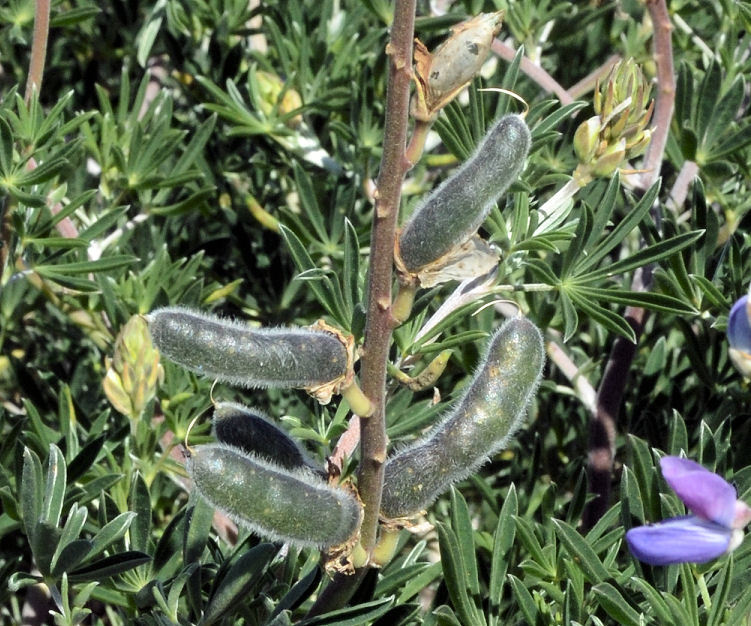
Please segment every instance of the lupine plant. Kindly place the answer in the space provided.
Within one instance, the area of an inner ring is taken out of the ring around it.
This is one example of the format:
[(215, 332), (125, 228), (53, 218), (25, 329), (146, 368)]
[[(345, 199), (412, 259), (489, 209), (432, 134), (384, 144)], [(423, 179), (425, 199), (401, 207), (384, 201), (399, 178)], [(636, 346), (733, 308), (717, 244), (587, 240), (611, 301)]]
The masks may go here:
[(751, 422), (751, 242), (747, 236), (751, 150), (748, 92), (750, 3), (655, 0), (602, 3), (479, 0), (421, 3), (411, 0), (171, 0), (131, 4), (13, 0), (0, 11), (0, 624), (497, 625), (502, 624), (682, 624), (713, 626), (751, 624), (751, 543), (742, 531), (749, 521)]

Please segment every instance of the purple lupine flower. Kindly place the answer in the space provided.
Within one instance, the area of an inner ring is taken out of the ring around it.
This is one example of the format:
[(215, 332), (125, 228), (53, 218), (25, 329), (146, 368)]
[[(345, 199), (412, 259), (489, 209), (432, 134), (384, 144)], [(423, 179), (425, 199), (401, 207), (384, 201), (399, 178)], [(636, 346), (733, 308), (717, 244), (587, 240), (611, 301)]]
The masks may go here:
[(625, 536), (630, 550), (636, 558), (651, 565), (665, 565), (688, 562), (703, 563), (730, 552), (739, 546), (743, 537), (743, 529), (751, 520), (751, 508), (744, 502), (737, 499), (736, 489), (721, 477), (693, 461), (673, 456), (666, 456), (659, 461), (665, 480), (693, 514), (669, 519), (662, 522), (630, 529)]
[(729, 346), (729, 355), (736, 368), (747, 378), (751, 378), (751, 305), (748, 294), (739, 299), (732, 307), (728, 318), (727, 331)]

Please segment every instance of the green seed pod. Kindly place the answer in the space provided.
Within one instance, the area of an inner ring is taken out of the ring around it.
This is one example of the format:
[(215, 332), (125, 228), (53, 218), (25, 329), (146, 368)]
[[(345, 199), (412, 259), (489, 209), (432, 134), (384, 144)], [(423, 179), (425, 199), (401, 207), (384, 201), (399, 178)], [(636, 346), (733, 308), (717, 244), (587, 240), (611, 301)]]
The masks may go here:
[(260, 411), (235, 403), (216, 403), (213, 420), (213, 433), (218, 441), (239, 448), (246, 453), (253, 453), (286, 469), (305, 468), (322, 477), (326, 477), (325, 473), (310, 461), (298, 443)]
[(428, 506), (452, 484), (470, 475), (493, 454), (504, 447), (522, 422), (528, 405), (537, 387), (544, 362), (544, 348), (541, 334), (535, 325), (525, 318), (520, 317), (509, 320), (491, 337), (484, 358), (463, 396), (432, 431), (419, 441), (389, 458), (386, 463), (381, 512), (388, 519), (412, 516)]
[(478, 146), (473, 155), (419, 205), (401, 231), (398, 241), (398, 251), (404, 268), (411, 273), (417, 273), (421, 269), (436, 262), (469, 239), (480, 227), (496, 201), (516, 179), (521, 171), (531, 143), (530, 133), (524, 120), (519, 115), (506, 115), (496, 122)]
[(288, 542), (295, 545), (327, 548), (345, 543), (352, 539), (358, 528), (361, 514), (361, 506), (353, 495), (343, 489), (332, 487), (313, 474), (304, 470), (285, 470), (279, 466), (225, 444), (208, 444), (194, 447), (189, 450), (186, 468), (198, 492), (210, 503), (236, 522), (271, 540)]
[(312, 388), (337, 382), (346, 376), (348, 368), (348, 350), (344, 343), (332, 332), (308, 328), (253, 329), (244, 324), (178, 307), (169, 307), (156, 310), (146, 316), (154, 343), (164, 356), (193, 371), (232, 384), (249, 387), (279, 387)]

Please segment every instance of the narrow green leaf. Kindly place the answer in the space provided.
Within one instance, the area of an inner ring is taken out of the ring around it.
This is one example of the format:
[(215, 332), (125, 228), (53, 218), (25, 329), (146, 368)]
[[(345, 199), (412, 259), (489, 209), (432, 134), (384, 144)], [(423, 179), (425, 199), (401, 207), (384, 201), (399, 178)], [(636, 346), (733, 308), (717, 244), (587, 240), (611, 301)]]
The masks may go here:
[(609, 583), (601, 583), (591, 588), (600, 605), (620, 626), (641, 626), (643, 622), (639, 613), (624, 599), (622, 595), (614, 586)]
[(673, 410), (668, 436), (667, 452), (671, 455), (679, 456), (682, 451), (687, 452), (689, 448), (688, 443), (688, 436), (685, 422), (677, 411)]
[(322, 213), (315, 195), (312, 182), (309, 176), (301, 166), (298, 161), (293, 161), (293, 168), (294, 177), (300, 199), (300, 203), (305, 213), (313, 227), (320, 242), (325, 243), (329, 241), (329, 237), (324, 223)]
[(47, 465), (46, 482), (45, 487), (44, 498), (41, 511), (41, 519), (53, 526), (57, 526), (60, 520), (64, 500), (67, 481), (66, 480), (66, 473), (67, 469), (65, 459), (59, 448), (55, 444), (50, 444)]
[(563, 316), (564, 326), (564, 330), (563, 343), (567, 342), (576, 332), (579, 323), (578, 314), (574, 305), (566, 290), (559, 290), (560, 297), (561, 311)]
[(71, 276), (57, 272), (51, 269), (47, 269), (39, 273), (45, 278), (53, 282), (73, 290), (85, 293), (91, 293), (99, 291), (99, 286), (93, 281), (88, 279), (75, 276)]
[(593, 217), (590, 209), (585, 205), (583, 205), (573, 238), (570, 241), (569, 247), (563, 256), (559, 275), (561, 281), (565, 280), (571, 269), (579, 258), (584, 249), (585, 239), (591, 232), (591, 225)]
[(516, 532), (516, 526), (513, 517), (518, 514), (518, 501), (515, 487), (512, 483), (502, 506), (493, 538), (493, 547), (489, 580), (488, 593), (492, 616), (498, 616), (509, 562), (509, 552), (513, 544)]
[(539, 616), (539, 612), (536, 604), (532, 596), (521, 580), (509, 573), (508, 578), (511, 584), (514, 595), (516, 598), (516, 602), (524, 617), (524, 623), (531, 625), (537, 624)]
[(633, 577), (629, 581), (644, 595), (655, 614), (661, 624), (670, 624), (672, 621), (672, 614), (668, 605), (661, 592), (654, 588), (647, 582), (641, 578)]
[(625, 465), (621, 477), (620, 491), (622, 512), (621, 517), (624, 526), (627, 530), (634, 525), (632, 517), (642, 524), (646, 521), (638, 482), (631, 468)]
[(478, 596), (480, 592), (474, 541), (473, 535), (474, 533), (468, 507), (463, 497), (456, 488), (451, 486), (451, 525), (458, 540), (458, 546), (461, 553), (465, 576), (465, 584), (470, 593), (474, 596)]
[[(208, 540), (214, 514), (214, 508), (203, 498), (194, 498), (190, 512), (186, 514), (185, 535), (183, 550), (183, 563), (188, 564), (200, 564), (200, 560)], [(200, 615), (203, 609), (203, 603), (201, 590), (202, 582), (201, 569), (197, 568), (187, 582), (186, 593), (189, 603), (195, 614)]]
[(34, 546), (38, 523), (41, 518), (44, 493), (44, 481), (41, 463), (37, 455), (28, 448), (24, 448), (24, 460), (22, 472), (22, 479), (20, 491), (21, 511), (23, 522), (30, 544)]
[(139, 259), (131, 255), (114, 255), (109, 257), (105, 257), (94, 261), (86, 261), (56, 264), (54, 265), (39, 265), (34, 268), (38, 273), (44, 276), (50, 273), (71, 275), (86, 274), (100, 272), (106, 272), (128, 266)]
[(699, 287), (707, 299), (710, 306), (722, 309), (727, 309), (730, 307), (730, 303), (726, 297), (715, 285), (712, 281), (703, 276), (695, 274), (691, 274), (690, 277)]
[(72, 583), (95, 581), (119, 574), (149, 562), (151, 558), (149, 555), (139, 551), (127, 551), (112, 556), (106, 557), (68, 574), (69, 581)]
[(129, 529), (130, 544), (133, 549), (138, 551), (147, 552), (150, 538), (151, 518), (151, 500), (148, 487), (142, 476), (139, 473), (134, 476), (131, 487), (130, 500), (130, 509), (138, 515), (133, 519)]
[(101, 11), (100, 7), (92, 6), (83, 6), (66, 9), (50, 18), (50, 27), (54, 28), (69, 27), (80, 23), (98, 15)]
[[(651, 186), (640, 200), (617, 225), (609, 235), (593, 250), (577, 264), (574, 273), (577, 277), (585, 273), (591, 268), (595, 267), (638, 226), (648, 213), (656, 199), (661, 184), (657, 182)], [(613, 177), (602, 202), (607, 204), (601, 208), (609, 216), (612, 209), (609, 205), (616, 200), (617, 189), (610, 186), (616, 184), (617, 179)], [(598, 228), (604, 227), (603, 216), (596, 214), (595, 224)]]
[(434, 581), (439, 578), (443, 571), (441, 562), (437, 562), (429, 565), (419, 574), (415, 576), (402, 588), (401, 593), (397, 601), (400, 604), (406, 602), (414, 597)]
[(93, 543), (87, 539), (76, 539), (63, 546), (62, 540), (58, 543), (58, 547), (52, 560), (51, 574), (55, 577), (59, 577), (65, 572), (71, 571), (81, 563), (89, 554)]
[(92, 558), (100, 553), (116, 541), (123, 537), (137, 513), (132, 511), (128, 511), (120, 514), (102, 527), (96, 534), (92, 541), (92, 548), (88, 558)]
[[(87, 511), (85, 507), (79, 507), (75, 502), (69, 513), (65, 524), (63, 528), (57, 548), (52, 558), (51, 565), (54, 574), (57, 562), (63, 549), (69, 544), (78, 539), (81, 531), (87, 519)], [(89, 551), (91, 547), (89, 544)]]
[(344, 223), (345, 227), (344, 234), (343, 263), (343, 275), (342, 279), (343, 287), (343, 294), (347, 310), (351, 316), (356, 304), (359, 303), (361, 298), (359, 286), (359, 257), (360, 251), (359, 242), (356, 230), (348, 218), (345, 218)]
[(576, 290), (580, 295), (601, 301), (632, 306), (637, 306), (655, 311), (682, 315), (697, 314), (696, 309), (684, 301), (669, 295), (651, 292), (636, 292), (627, 290), (593, 287), (581, 285), (577, 285)]
[(584, 297), (580, 297), (575, 289), (571, 289), (568, 293), (575, 305), (594, 320), (610, 331), (620, 335), (631, 341), (632, 343), (636, 343), (636, 337), (633, 329), (623, 317), (611, 311), (591, 302)]
[(244, 602), (254, 587), (260, 580), (262, 575), (278, 551), (275, 545), (267, 543), (263, 543), (254, 547), (240, 557), (232, 564), (211, 596), (199, 625), (206, 626), (216, 623), (224, 617), (235, 607)]
[(365, 624), (372, 624), (380, 617), (390, 610), (394, 603), (394, 599), (391, 595), (390, 597), (382, 598), (354, 606), (334, 611), (318, 616), (300, 621), (297, 626), (361, 626)]
[(459, 546), (459, 539), (450, 527), (439, 522), (436, 527), (439, 538), (439, 545), (443, 567), (444, 581), (447, 587), (453, 604), (457, 611), (462, 623), (468, 626), (485, 623), (468, 593), (466, 566), (463, 561), (462, 551)]
[(733, 579), (733, 557), (732, 554), (726, 560), (725, 564), (717, 574), (717, 581), (714, 592), (712, 596), (712, 605), (706, 623), (707, 626), (722, 626), (727, 608), (727, 601)]
[(717, 106), (717, 102), (721, 92), (721, 87), (722, 79), (720, 65), (713, 59), (706, 71), (700, 84), (696, 101), (697, 107), (695, 121), (695, 130), (702, 143), (704, 143), (711, 139), (707, 135), (710, 128), (712, 120), (716, 113)]
[(554, 519), (552, 521), (557, 536), (566, 549), (572, 559), (580, 565), (583, 573), (591, 584), (599, 583), (610, 578), (610, 575), (595, 552), (579, 532), (562, 520)]
[(13, 172), (13, 133), (10, 127), (4, 118), (0, 117), (0, 173), (7, 177)]
[(681, 583), (683, 590), (682, 599), (682, 603), (689, 617), (689, 620), (685, 626), (699, 626), (699, 609), (697, 605), (698, 597), (694, 576), (692, 570), (692, 564), (684, 563), (679, 566)]

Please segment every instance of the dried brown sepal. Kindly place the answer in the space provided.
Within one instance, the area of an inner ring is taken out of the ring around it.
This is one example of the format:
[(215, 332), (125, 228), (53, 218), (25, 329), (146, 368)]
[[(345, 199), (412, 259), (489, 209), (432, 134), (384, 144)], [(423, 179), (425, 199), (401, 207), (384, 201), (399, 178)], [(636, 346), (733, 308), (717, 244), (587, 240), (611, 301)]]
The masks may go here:
[(320, 319), (315, 323), (307, 328), (313, 330), (326, 332), (333, 335), (344, 345), (347, 355), (347, 361), (345, 373), (339, 377), (335, 379), (319, 385), (315, 385), (303, 388), (307, 393), (316, 399), (319, 403), (324, 405), (329, 403), (333, 395), (340, 393), (341, 390), (351, 385), (354, 379), (354, 364), (356, 357), (356, 353), (354, 339), (353, 335), (346, 335), (336, 328), (328, 324), (324, 320)]
[(493, 39), (500, 32), (504, 11), (499, 11), (492, 13), (483, 13), (453, 27), (450, 36), (431, 54), (423, 43), (416, 39), (414, 53), (416, 90), (411, 103), (411, 115), (419, 121), (432, 122), (440, 110), (460, 93), (480, 70), (488, 56)]

